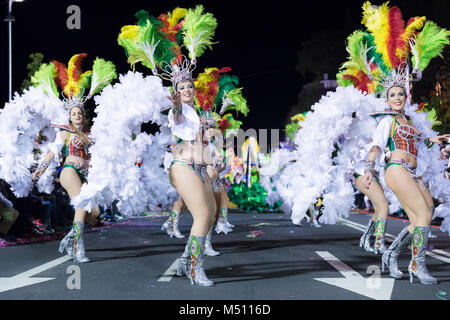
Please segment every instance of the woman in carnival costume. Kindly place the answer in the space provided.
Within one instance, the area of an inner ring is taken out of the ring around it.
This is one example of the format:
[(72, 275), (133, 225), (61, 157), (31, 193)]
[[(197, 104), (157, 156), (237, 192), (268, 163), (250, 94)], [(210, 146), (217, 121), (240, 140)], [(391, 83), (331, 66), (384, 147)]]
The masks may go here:
[[(219, 115), (226, 111), (233, 110), (237, 110), (245, 114), (249, 112), (245, 100), (242, 96), (241, 89), (234, 86), (238, 83), (237, 77), (226, 74), (232, 69), (227, 67), (222, 69), (212, 68), (208, 68), (195, 79), (194, 83), (196, 90), (196, 111), (200, 118), (207, 142), (211, 152), (212, 164), (207, 166), (207, 172), (211, 180), (212, 187), (217, 208), (215, 218), (216, 229), (226, 233), (230, 232), (231, 228), (226, 225), (227, 197), (221, 173), (225, 168), (225, 158), (222, 151), (223, 139), (223, 132), (225, 128), (221, 126), (219, 131), (218, 125), (224, 125)], [(187, 206), (181, 197), (174, 204), (174, 209), (168, 219), (163, 225), (163, 229), (166, 229), (169, 235), (182, 236), (178, 229), (178, 223), (182, 209)], [(209, 229), (205, 244), (205, 255), (212, 256), (220, 254), (212, 248), (211, 241), (213, 226)], [(214, 112), (221, 104), (221, 109), (219, 113)], [(229, 122), (227, 128), (229, 128)]]
[[(83, 106), (86, 101), (99, 92), (113, 80), (117, 77), (113, 63), (97, 58), (94, 62), (92, 71), (83, 72), (81, 66), (83, 60), (88, 54), (83, 53), (75, 55), (71, 58), (67, 67), (63, 64), (54, 60), (50, 63), (42, 65), (32, 78), (32, 83), (35, 87), (20, 97), (16, 98), (16, 103), (23, 102), (30, 96), (36, 96), (36, 90), (40, 90), (46, 95), (42, 97), (45, 110), (33, 110), (36, 118), (44, 127), (40, 128), (46, 137), (55, 137), (53, 141), (42, 146), (42, 151), (48, 150), (35, 172), (31, 176), (32, 180), (38, 180), (39, 191), (50, 193), (53, 188), (52, 181), (54, 170), (63, 161), (63, 165), (59, 172), (60, 183), (72, 199), (79, 194), (82, 184), (86, 182), (86, 178), (89, 167), (89, 147), (93, 144), (93, 140), (89, 137), (89, 131), (86, 124), (85, 111)], [(95, 207), (89, 212), (76, 206), (73, 227), (61, 242), (59, 250), (62, 254), (64, 250), (77, 262), (90, 262), (85, 253), (83, 236), (86, 222), (92, 222), (100, 215), (99, 207)], [(47, 116), (46, 111), (56, 112), (54, 116)], [(61, 95), (65, 98), (60, 101), (58, 87), (62, 90)], [(42, 118), (47, 119), (45, 123), (41, 122)], [(53, 122), (50, 129), (49, 120)], [(55, 128), (57, 132), (55, 136)]]
[[(422, 72), (432, 58), (439, 54), (444, 46), (449, 43), (448, 38), (450, 32), (440, 28), (424, 17), (417, 17), (410, 20), (406, 27), (402, 19), (400, 11), (397, 7), (388, 8), (387, 3), (379, 8), (366, 3), (363, 8), (364, 12), (363, 22), (374, 39), (374, 48), (368, 48), (370, 39), (363, 36), (361, 49), (369, 55), (374, 54), (366, 64), (366, 75), (376, 87), (382, 87), (382, 98), (388, 103), (388, 110), (374, 113), (373, 116), (381, 116), (373, 137), (364, 171), (363, 183), (365, 188), (369, 189), (376, 174), (376, 163), (386, 146), (390, 149), (385, 169), (385, 183), (393, 192), (408, 216), (411, 224), (402, 230), (387, 251), (385, 249), (382, 257), (382, 267), (388, 265), (392, 277), (401, 278), (403, 274), (398, 268), (397, 259), (403, 245), (407, 244), (412, 234), (412, 258), (408, 268), (411, 283), (415, 274), (423, 284), (432, 284), (438, 281), (428, 273), (425, 263), (425, 258), (430, 230), (430, 224), (434, 208), (432, 199), (423, 181), (419, 161), (428, 162), (429, 156), (425, 146), (430, 149), (435, 142), (439, 144), (449, 135), (437, 136), (424, 128), (421, 122), (406, 114), (405, 109), (409, 107), (409, 89), (411, 80), (420, 80)], [(411, 51), (412, 55), (413, 71), (411, 76), (406, 61)], [(381, 221), (377, 221), (376, 229), (377, 237), (385, 229)], [(379, 41), (383, 34), (389, 36), (386, 44)], [(371, 49), (376, 52), (370, 54)], [(382, 22), (387, 21), (387, 25)]]
[[(367, 26), (368, 32), (356, 31), (348, 38), (347, 49), (350, 55), (349, 60), (337, 76), (339, 86), (335, 92), (330, 92), (312, 107), (295, 138), (297, 149), (302, 151), (296, 155), (296, 162), (288, 165), (276, 185), (277, 189), (284, 201), (288, 203), (292, 209), (292, 219), (294, 223), (299, 223), (308, 207), (323, 195), (323, 213), (319, 220), (323, 223), (335, 224), (339, 218), (348, 216), (354, 201), (354, 193), (351, 180), (360, 163), (366, 161), (367, 155), (366, 145), (370, 145), (373, 133), (376, 129), (377, 122), (370, 114), (376, 112), (382, 112), (387, 109), (386, 100), (377, 98), (374, 93), (384, 92), (383, 83), (377, 80), (397, 69), (412, 51), (415, 70), (424, 70), (430, 60), (437, 55), (448, 42), (448, 31), (440, 28), (424, 17), (411, 18), (406, 28), (397, 6), (389, 9), (386, 4), (376, 7), (367, 2), (363, 6), (364, 13), (363, 24)], [(443, 165), (434, 146), (427, 153), (425, 145), (419, 144), (418, 175), (423, 177), (423, 183), (430, 183), (432, 195), (437, 198), (442, 197), (445, 202), (435, 209), (435, 216), (444, 218), (441, 231), (450, 232), (448, 181), (443, 178)], [(425, 136), (433, 137), (437, 135), (431, 128), (431, 123), (424, 112), (410, 112), (409, 115), (416, 128)], [(401, 204), (384, 183), (384, 172), (380, 171), (380, 180), (385, 196), (388, 200), (390, 212), (396, 212)], [(374, 172), (377, 168), (372, 161), (368, 166), (362, 165), (368, 170)], [(389, 255), (393, 251), (385, 250), (384, 257), (389, 256), (394, 263), (395, 254)], [(413, 111), (417, 106), (408, 106), (407, 110)], [(309, 175), (300, 175), (295, 173), (307, 171)], [(313, 159), (309, 158), (310, 153), (316, 155)], [(381, 151), (386, 146), (382, 144)]]
[[(177, 143), (172, 149), (173, 159), (170, 166), (169, 173), (170, 182), (186, 204), (194, 220), (184, 253), (180, 257), (176, 275), (186, 274), (193, 285), (204, 286), (211, 286), (215, 284), (207, 278), (204, 269), (204, 259), (205, 245), (207, 234), (214, 222), (216, 207), (210, 179), (206, 171), (207, 164), (212, 164), (210, 151), (201, 125), (201, 121), (195, 110), (194, 104), (195, 88), (192, 72), (196, 66), (197, 58), (210, 46), (217, 26), (217, 21), (211, 13), (203, 13), (203, 6), (199, 5), (193, 9), (176, 8), (173, 12), (155, 18), (142, 11), (137, 13), (139, 25), (123, 27), (119, 39), (119, 44), (125, 47), (128, 57), (128, 61), (133, 64), (139, 61), (152, 70), (153, 74), (171, 81), (173, 92), (170, 98), (172, 105), (168, 115), (169, 125)], [(181, 55), (180, 38), (189, 52), (190, 60)], [(158, 67), (162, 69), (162, 73), (158, 73)]]

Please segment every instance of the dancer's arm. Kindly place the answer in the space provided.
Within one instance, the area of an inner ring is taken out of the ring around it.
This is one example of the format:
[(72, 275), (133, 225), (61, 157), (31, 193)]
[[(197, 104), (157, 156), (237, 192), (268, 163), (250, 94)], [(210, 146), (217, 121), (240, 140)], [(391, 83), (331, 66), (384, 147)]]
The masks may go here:
[(364, 171), (364, 188), (369, 189), (372, 179), (375, 173), (375, 168), (378, 161), (379, 163), (379, 157), (383, 149), (387, 144), (391, 129), (393, 120), (391, 116), (386, 116), (380, 120), (374, 133), (372, 137), (372, 142), (370, 146), (369, 153)]
[(432, 147), (434, 143), (441, 144), (444, 142), (449, 140), (450, 138), (450, 134), (445, 134), (443, 135), (442, 135), (425, 139), (424, 142), (427, 147), (430, 148)]
[(44, 159), (39, 165), (35, 172), (32, 175), (32, 179), (35, 180), (41, 176), (45, 171), (54, 157), (59, 151), (63, 147), (64, 143), (67, 138), (69, 133), (66, 131), (62, 131), (57, 134), (55, 141), (51, 144), (49, 145), (49, 149), (50, 149), (46, 155), (45, 155)]

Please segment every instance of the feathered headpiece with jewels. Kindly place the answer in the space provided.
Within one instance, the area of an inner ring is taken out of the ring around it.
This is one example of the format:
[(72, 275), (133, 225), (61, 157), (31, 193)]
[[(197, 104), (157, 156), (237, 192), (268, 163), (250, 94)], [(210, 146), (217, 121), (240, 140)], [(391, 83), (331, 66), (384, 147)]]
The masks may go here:
[[(394, 83), (404, 84), (404, 88), (408, 88), (409, 80), (420, 80), (422, 71), (427, 67), (431, 59), (441, 54), (443, 49), (449, 42), (450, 31), (439, 27), (431, 21), (426, 21), (426, 17), (412, 17), (405, 25), (400, 9), (396, 6), (389, 8), (387, 2), (380, 6), (374, 6), (367, 0), (363, 5), (363, 15), (362, 24), (366, 26), (367, 31), (357, 30), (347, 38), (347, 50), (349, 54), (348, 61), (343, 64), (340, 71), (337, 75), (338, 85), (343, 86), (352, 85), (364, 92), (371, 93), (386, 94), (386, 89)], [(413, 69), (410, 75), (408, 63), (409, 58), (413, 64)]]
[[(182, 80), (193, 80), (192, 73), (197, 63), (197, 58), (214, 43), (213, 39), (217, 25), (217, 21), (211, 13), (204, 13), (203, 5), (198, 5), (193, 9), (177, 8), (166, 14), (161, 14), (157, 18), (150, 16), (148, 12), (142, 10), (137, 13), (138, 25), (123, 26), (117, 42), (125, 49), (129, 64), (134, 68), (136, 63), (140, 62), (145, 66), (151, 69), (153, 74), (172, 82), (173, 87)], [(181, 45), (187, 47), (189, 59), (181, 54)]]
[(33, 76), (31, 80), (32, 84), (37, 87), (41, 87), (48, 95), (52, 94), (58, 99), (60, 95), (58, 87), (61, 89), (62, 100), (65, 109), (69, 111), (74, 107), (80, 107), (84, 111), (83, 104), (94, 95), (98, 93), (105, 87), (118, 77), (117, 76), (115, 65), (111, 62), (98, 58), (95, 59), (92, 70), (83, 72), (81, 66), (82, 62), (88, 54), (82, 53), (72, 56), (67, 67), (62, 63), (55, 60), (46, 64), (42, 64), (37, 72)]
[[(231, 71), (231, 67), (225, 67), (220, 69), (216, 68), (206, 68), (203, 73), (200, 73), (198, 77), (194, 82), (196, 89), (195, 101), (197, 106), (198, 113), (205, 119), (208, 126), (216, 127), (219, 126), (223, 133), (231, 127), (231, 122), (225, 118), (220, 118), (224, 112), (234, 110), (241, 113), (245, 116), (248, 114), (249, 110), (246, 99), (242, 96), (242, 88), (237, 88), (239, 81), (238, 76), (227, 74)], [(238, 129), (239, 127), (234, 126), (232, 129)], [(233, 119), (235, 124), (237, 121)], [(228, 115), (232, 118), (231, 114)]]

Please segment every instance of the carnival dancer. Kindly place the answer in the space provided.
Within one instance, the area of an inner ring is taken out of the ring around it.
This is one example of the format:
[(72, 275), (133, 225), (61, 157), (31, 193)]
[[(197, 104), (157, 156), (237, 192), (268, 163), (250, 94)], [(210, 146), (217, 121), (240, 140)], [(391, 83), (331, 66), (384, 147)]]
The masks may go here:
[(405, 105), (407, 101), (407, 88), (409, 84), (408, 73), (401, 69), (386, 78), (384, 84), (387, 102), (391, 109), (387, 111), (385, 117), (381, 119), (377, 128), (377, 136), (371, 146), (364, 177), (364, 184), (366, 188), (370, 186), (372, 177), (374, 173), (374, 164), (383, 147), (389, 145), (391, 153), (385, 169), (385, 175), (386, 183), (399, 200), (408, 216), (410, 225), (402, 230), (387, 251), (383, 254), (382, 261), (383, 271), (386, 264), (389, 268), (392, 277), (401, 278), (403, 274), (398, 268), (397, 259), (401, 247), (412, 237), (412, 258), (408, 268), (411, 282), (413, 281), (413, 275), (417, 276), (423, 284), (434, 284), (438, 281), (430, 275), (425, 264), (425, 255), (428, 244), (428, 238), (432, 214), (425, 195), (416, 175), (417, 161), (419, 155), (418, 143), (424, 143), (430, 146), (434, 143), (440, 144), (442, 139), (446, 139), (447, 135), (434, 137), (425, 139), (414, 126), (410, 119), (405, 113)]
[[(430, 275), (425, 265), (425, 258), (432, 215), (423, 183), (419, 179), (421, 175), (417, 171), (419, 160), (427, 157), (423, 144), (430, 148), (435, 143), (440, 143), (447, 135), (428, 138), (424, 135), (431, 134), (413, 124), (411, 116), (406, 114), (404, 106), (409, 105), (409, 96), (410, 80), (420, 80), (422, 72), (433, 57), (439, 54), (445, 45), (449, 43), (448, 37), (450, 33), (446, 29), (441, 29), (432, 22), (426, 22), (426, 17), (418, 17), (411, 19), (405, 28), (400, 11), (397, 7), (388, 8), (387, 3), (380, 7), (374, 7), (367, 1), (363, 7), (363, 22), (370, 33), (366, 38), (370, 42), (370, 35), (376, 46), (370, 47), (366, 45), (362, 52), (366, 55), (374, 48), (370, 62), (364, 56), (367, 78), (376, 86), (382, 87), (383, 91), (382, 97), (387, 102), (389, 110), (372, 114), (375, 116), (382, 115), (374, 134), (364, 172), (364, 187), (369, 188), (376, 170), (376, 165), (382, 151), (387, 145), (390, 151), (385, 169), (385, 183), (393, 192), (407, 214), (411, 224), (403, 229), (382, 257), (382, 267), (388, 265), (392, 277), (401, 278), (403, 274), (398, 268), (397, 259), (401, 249), (412, 236), (412, 258), (408, 267), (411, 283), (414, 275), (424, 284), (434, 284), (438, 281)], [(386, 34), (397, 41), (390, 41), (387, 45), (387, 52), (382, 49), (386, 44), (381, 41), (382, 34)], [(412, 53), (413, 71), (411, 75), (406, 60), (410, 52)], [(384, 24), (385, 19), (388, 23)]]
[[(223, 151), (224, 136), (231, 134), (238, 129), (242, 122), (235, 120), (231, 114), (227, 114), (222, 117), (223, 113), (228, 112), (233, 110), (246, 116), (249, 111), (246, 101), (242, 94), (242, 88), (238, 88), (239, 80), (235, 75), (230, 75), (231, 68), (225, 67), (220, 69), (216, 68), (206, 68), (195, 80), (196, 93), (195, 97), (196, 109), (203, 127), (203, 131), (207, 133), (206, 140), (211, 152), (213, 164), (207, 167), (207, 172), (211, 179), (217, 208), (215, 225), (217, 233), (223, 232), (226, 234), (231, 231), (233, 226), (227, 221), (228, 203), (227, 191), (225, 187), (224, 176), (227, 172), (224, 171), (226, 167), (226, 158)], [(169, 230), (173, 230), (174, 235), (179, 234), (177, 227), (179, 216), (177, 211), (173, 211), (163, 226), (163, 229)], [(212, 227), (208, 234), (206, 244), (206, 255), (216, 255), (219, 253), (211, 247)], [(176, 201), (173, 208), (179, 205)], [(170, 236), (172, 231), (167, 231)]]
[[(72, 56), (67, 67), (62, 63), (54, 61), (50, 64), (54, 66), (48, 69), (48, 65), (42, 65), (40, 72), (41, 79), (34, 80), (39, 84), (50, 83), (52, 88), (60, 87), (65, 97), (64, 106), (69, 116), (68, 124), (55, 124), (51, 125), (58, 131), (54, 143), (49, 146), (49, 151), (33, 175), (33, 180), (37, 180), (46, 170), (54, 157), (61, 158), (63, 165), (58, 174), (61, 184), (71, 199), (79, 194), (82, 186), (86, 181), (90, 158), (89, 153), (89, 147), (94, 143), (90, 137), (85, 114), (84, 103), (94, 95), (99, 92), (113, 80), (117, 77), (113, 63), (97, 58), (94, 62), (93, 71), (82, 72), (81, 65), (87, 54), (83, 53)], [(84, 238), (85, 223), (92, 223), (100, 214), (100, 207), (96, 206), (89, 212), (76, 206), (73, 225), (70, 231), (60, 243), (59, 250), (62, 254), (65, 250), (68, 255), (72, 256), (75, 262), (90, 262), (85, 253)], [(84, 95), (89, 86), (91, 87), (88, 95)], [(41, 74), (46, 70), (48, 74)]]
[[(172, 149), (173, 158), (169, 171), (169, 178), (172, 185), (186, 204), (193, 217), (193, 224), (184, 252), (180, 258), (177, 270), (177, 275), (186, 274), (193, 285), (204, 286), (211, 286), (215, 284), (207, 278), (204, 269), (204, 263), (205, 243), (208, 232), (214, 222), (214, 215), (216, 208), (210, 179), (206, 171), (206, 166), (212, 163), (209, 148), (205, 143), (202, 127), (194, 106), (195, 88), (192, 72), (196, 66), (198, 57), (212, 44), (217, 22), (214, 16), (210, 13), (204, 13), (203, 5), (199, 5), (192, 9), (177, 8), (167, 14), (163, 14), (156, 18), (141, 10), (136, 14), (140, 25), (123, 27), (118, 40), (120, 45), (125, 47), (129, 63), (134, 64), (139, 61), (152, 70), (153, 74), (171, 82), (173, 91), (170, 99), (172, 106), (168, 114), (169, 126), (178, 143)], [(180, 38), (189, 52), (189, 60), (181, 54), (181, 43), (177, 43)], [(161, 74), (157, 68), (161, 68)]]
[[(367, 26), (368, 31), (355, 31), (347, 40), (347, 49), (350, 56), (337, 77), (339, 85), (336, 90), (322, 97), (319, 102), (313, 105), (295, 138), (295, 143), (299, 151), (294, 162), (289, 164), (283, 171), (275, 186), (283, 200), (292, 210), (292, 219), (295, 224), (300, 223), (309, 207), (315, 202), (318, 197), (323, 196), (323, 213), (319, 220), (323, 223), (334, 224), (342, 217), (347, 217), (354, 202), (354, 189), (350, 182), (359, 162), (366, 162), (367, 152), (364, 146), (369, 145), (378, 124), (369, 115), (374, 112), (386, 110), (386, 100), (379, 98), (375, 95), (384, 91), (384, 79), (411, 55), (416, 75), (420, 77), (420, 72), (424, 70), (432, 58), (438, 56), (448, 42), (448, 31), (440, 28), (424, 17), (411, 18), (406, 27), (398, 7), (388, 8), (387, 3), (379, 7), (373, 6), (367, 1), (363, 6), (364, 12), (363, 24)], [(417, 175), (422, 176), (425, 183), (431, 182), (431, 191), (434, 198), (442, 197), (445, 201), (436, 208), (436, 215), (445, 219), (441, 226), (442, 231), (450, 232), (449, 224), (448, 183), (443, 177), (444, 164), (438, 159), (436, 147), (432, 147), (428, 153), (423, 143), (416, 143), (419, 149), (417, 161)], [(415, 112), (417, 105), (408, 105), (406, 109), (416, 129), (411, 134), (416, 138), (416, 130), (421, 132), (422, 138), (436, 136), (424, 112)], [(384, 193), (389, 205), (390, 212), (395, 212), (394, 208), (405, 204), (398, 201), (390, 189), (385, 185), (384, 172), (372, 163), (365, 170), (379, 171)], [(390, 257), (390, 265), (396, 263), (396, 257), (391, 250), (385, 250), (384, 257)], [(387, 168), (387, 176), (396, 169), (394, 164)], [(393, 180), (386, 179), (386, 183), (396, 191)], [(412, 264), (416, 269), (418, 256), (414, 255)], [(385, 149), (385, 144), (380, 146), (379, 155), (382, 162), (381, 150)], [(405, 97), (409, 96), (409, 83), (406, 87)], [(418, 232), (417, 243), (422, 244)], [(395, 160), (390, 152), (389, 159)], [(418, 223), (412, 218), (413, 225)], [(413, 253), (418, 253), (417, 246)], [(404, 132), (405, 137), (411, 135)], [(308, 171), (308, 175), (300, 174)]]

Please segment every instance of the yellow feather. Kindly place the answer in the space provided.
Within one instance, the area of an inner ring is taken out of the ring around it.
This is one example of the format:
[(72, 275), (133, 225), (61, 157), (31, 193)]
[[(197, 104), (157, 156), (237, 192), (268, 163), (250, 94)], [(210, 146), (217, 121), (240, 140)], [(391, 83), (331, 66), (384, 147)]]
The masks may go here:
[(121, 28), (121, 32), (119, 36), (121, 38), (122, 38), (134, 41), (138, 37), (140, 26), (134, 25), (128, 25)]
[(80, 89), (80, 85), (79, 84), (73, 77), (73, 73), (75, 66), (75, 62), (79, 56), (79, 54), (75, 54), (77, 55), (72, 56), (69, 62), (67, 70), (68, 81), (66, 87), (65, 85), (64, 91), (67, 96), (74, 96), (78, 93)]
[(405, 28), (405, 32), (403, 33), (401, 37), (405, 40), (405, 47), (396, 49), (396, 53), (399, 58), (403, 60), (404, 59), (408, 56), (410, 47), (409, 46), (409, 41), (411, 38), (415, 38), (415, 32), (421, 30), (423, 27), (426, 21), (426, 17), (419, 17), (421, 18), (417, 19), (408, 26)]
[(175, 25), (179, 23), (179, 21), (185, 17), (187, 10), (188, 9), (176, 7), (172, 12), (173, 13), (168, 13), (168, 21), (171, 28), (175, 26)]
[(208, 83), (214, 80), (214, 77), (213, 72), (216, 72), (220, 70), (217, 68), (205, 68), (205, 72), (199, 74), (198, 77), (194, 82), (196, 90), (203, 91), (208, 87)]
[(363, 18), (362, 23), (366, 26), (368, 31), (374, 36), (374, 42), (376, 46), (376, 50), (382, 55), (384, 64), (392, 69), (392, 65), (389, 58), (387, 47), (387, 41), (389, 33), (389, 28), (388, 15), (389, 11), (388, 2), (379, 7), (373, 7), (368, 1), (363, 4)]

